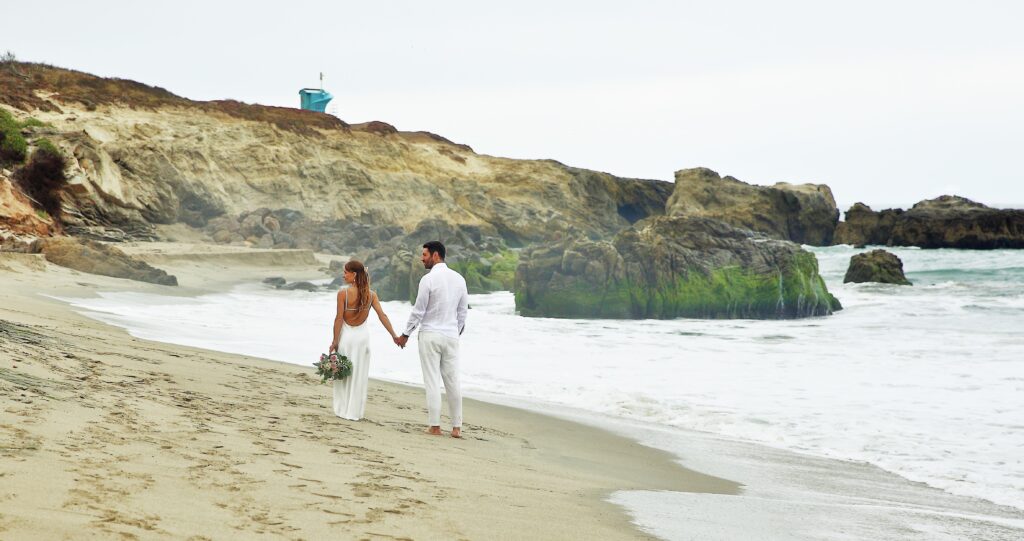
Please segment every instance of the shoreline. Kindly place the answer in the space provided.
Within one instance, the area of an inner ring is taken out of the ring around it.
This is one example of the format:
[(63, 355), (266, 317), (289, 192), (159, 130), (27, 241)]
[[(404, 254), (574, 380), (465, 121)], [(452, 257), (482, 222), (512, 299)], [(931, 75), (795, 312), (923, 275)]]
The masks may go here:
[[(871, 463), (815, 455), (708, 432), (610, 416), (554, 404), (541, 404), (494, 393), (484, 399), (516, 407), (533, 407), (544, 414), (611, 431), (651, 447), (671, 452), (682, 466), (714, 476), (722, 476), (742, 483), (741, 493), (722, 497), (714, 494), (625, 491), (616, 492), (610, 500), (629, 509), (635, 523), (645, 532), (663, 539), (848, 539), (950, 541), (963, 539), (1016, 540), (1024, 533), (1024, 510), (973, 497), (954, 494), (886, 470)], [(670, 520), (668, 514), (680, 509), (701, 519), (692, 521)]]
[[(570, 499), (587, 499), (568, 508), (581, 521), (602, 519), (600, 535), (605, 538), (720, 539), (763, 537), (774, 539), (816, 539), (842, 537), (882, 539), (1016, 539), (1024, 529), (1024, 512), (970, 497), (954, 495), (867, 464), (795, 452), (715, 434), (669, 427), (496, 394), (473, 393), (466, 406), (481, 424), (467, 424), (467, 435), (478, 429), (486, 442), (510, 438), (529, 443), (530, 461), (522, 463), (532, 475), (554, 466)], [(422, 389), (400, 382), (372, 379), (370, 401), (380, 414), (367, 410), (376, 426), (398, 429), (406, 437), (415, 437), (422, 415)], [(134, 342), (227, 358), (232, 362), (270, 363), (288, 372), (303, 373), (303, 366), (130, 338)], [(310, 269), (283, 272), (276, 266), (271, 268), (245, 267), (243, 281), (254, 281), (274, 273), (297, 279), (311, 279)], [(511, 538), (588, 538), (598, 533), (573, 527), (558, 534), (537, 529)], [(509, 473), (507, 463), (491, 455), (482, 471), (494, 480)], [(93, 321), (57, 299), (46, 299), (78, 317), (128, 336), (125, 329)], [(215, 290), (240, 282), (219, 264)], [(187, 279), (177, 293), (192, 295), (210, 291)], [(604, 473), (601, 487), (592, 486), (594, 468), (605, 470), (610, 466), (618, 471)], [(383, 412), (394, 404), (405, 423), (400, 427)], [(532, 513), (533, 495), (514, 505), (524, 513)], [(329, 388), (321, 387), (318, 408), (329, 408)], [(167, 293), (169, 288), (141, 284), (136, 288)], [(565, 469), (582, 460), (589, 466), (570, 472)], [(212, 262), (180, 264), (201, 269), (211, 266)], [(116, 280), (114, 290), (125, 291), (124, 281)], [(445, 502), (445, 512), (463, 515)], [(623, 450), (641, 446), (640, 454)], [(515, 517), (500, 517), (515, 525)], [(508, 507), (502, 507), (498, 515), (509, 513)], [(0, 533), (5, 522), (0, 512)], [(587, 448), (601, 451), (585, 455)], [(468, 490), (481, 490), (478, 482)], [(500, 436), (489, 431), (500, 427)]]
[(96, 534), (175, 538), (202, 535), (218, 538), (261, 534), (317, 538), (329, 535), (382, 535), (417, 538), (631, 539), (647, 536), (633, 525), (626, 510), (609, 499), (618, 490), (696, 490), (735, 494), (737, 484), (684, 469), (669, 452), (650, 448), (609, 431), (505, 406), (469, 400), (473, 423), (467, 423), (465, 441), (422, 435), (422, 389), (372, 379), (369, 417), (358, 423), (339, 422), (330, 411), (330, 386), (319, 385), (307, 367), (132, 338), (125, 330), (86, 318), (61, 301), (39, 295), (76, 296), (96, 290), (143, 291), (192, 295), (229, 283), (275, 274), (297, 279), (315, 275), (315, 267), (262, 266), (167, 260), (162, 266), (180, 278), (181, 288), (168, 288), (80, 273), (50, 265), (37, 256), (0, 256), (0, 339), (5, 343), (0, 358), (4, 419), (0, 426), (3, 486), (0, 535), (43, 539), (63, 537), (84, 528)]

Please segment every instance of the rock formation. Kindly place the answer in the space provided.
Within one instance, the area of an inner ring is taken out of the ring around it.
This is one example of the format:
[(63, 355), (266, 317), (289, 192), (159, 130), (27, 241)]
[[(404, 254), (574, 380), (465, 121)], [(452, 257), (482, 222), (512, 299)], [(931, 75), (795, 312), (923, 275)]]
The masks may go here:
[(574, 239), (523, 250), (516, 276), (516, 307), (525, 316), (601, 318), (789, 318), (826, 315), (842, 307), (828, 291), (818, 271), (816, 257), (792, 242), (767, 239), (762, 235), (711, 219), (685, 216), (665, 216), (646, 219), (616, 235), (611, 242)]
[(678, 171), (675, 175), (675, 189), (666, 205), (666, 214), (713, 218), (734, 226), (763, 233), (770, 237), (818, 246), (831, 245), (839, 214), (831, 190), (826, 185), (778, 183), (769, 187), (749, 185), (729, 176), (723, 178), (717, 173), (705, 167)]
[[(701, 314), (711, 317), (789, 317), (827, 313), (834, 305), (814, 269), (814, 257), (789, 244), (767, 241), (725, 225), (705, 225), (711, 217), (778, 238), (814, 244), (829, 243), (835, 222), (834, 202), (827, 187), (778, 185), (766, 188), (750, 186), (703, 169), (678, 174), (679, 184), (627, 178), (567, 166), (551, 160), (512, 160), (476, 154), (472, 149), (427, 132), (404, 132), (380, 121), (350, 125), (330, 115), (288, 108), (251, 105), (231, 101), (195, 102), (147, 85), (35, 64), (18, 64), (0, 71), (0, 107), (11, 112), (28, 142), (46, 137), (66, 159), (68, 184), (61, 188), (63, 226), (72, 235), (110, 240), (154, 238), (154, 224), (184, 223), (203, 230), (215, 242), (271, 248), (302, 248), (358, 257), (366, 263), (382, 299), (411, 299), (423, 270), (418, 255), (423, 241), (438, 239), (450, 246), (449, 264), (464, 273), (473, 293), (513, 286), (519, 250), (529, 245), (581, 247), (614, 238), (627, 287), (653, 286), (658, 298), (631, 292), (630, 313), (638, 317)], [(684, 259), (673, 256), (642, 272), (631, 266), (636, 256), (666, 257), (662, 244), (690, 250)], [(705, 286), (684, 299), (666, 289), (668, 282), (647, 282), (649, 275), (685, 287)], [(671, 194), (673, 212), (685, 217), (662, 219)], [(731, 242), (713, 238), (712, 230)]]
[[(257, 209), (292, 209), (312, 222), (350, 222), (395, 226), (406, 233), (426, 219), (442, 216), (454, 226), (474, 226), (515, 246), (545, 240), (559, 232), (578, 231), (590, 236), (609, 236), (639, 219), (663, 213), (672, 183), (619, 177), (570, 167), (551, 160), (512, 160), (476, 154), (468, 147), (425, 132), (402, 132), (378, 122), (351, 126), (330, 115), (295, 109), (249, 105), (232, 102), (194, 102), (142, 84), (33, 64), (17, 64), (23, 78), (0, 71), (0, 106), (7, 106), (19, 120), (31, 116), (37, 120), (26, 132), (29, 138), (46, 135), (68, 158), (69, 186), (64, 195), (68, 229), (73, 233), (103, 228), (145, 232), (147, 225), (181, 222), (204, 228), (217, 218), (238, 217)], [(244, 242), (249, 236), (224, 223), (218, 241)], [(272, 239), (268, 243), (313, 248), (311, 239)], [(273, 223), (237, 225), (259, 225), (276, 236)], [(338, 253), (350, 253), (348, 246), (338, 246)]]
[[(578, 234), (605, 239), (640, 219), (662, 214), (673, 184), (660, 181), (624, 178), (567, 166), (551, 160), (512, 160), (476, 154), (471, 148), (426, 132), (404, 132), (380, 121), (350, 125), (332, 116), (303, 110), (230, 102), (195, 102), (147, 85), (34, 64), (17, 64), (0, 72), (0, 108), (11, 113), (29, 141), (47, 137), (67, 158), (68, 185), (63, 191), (64, 226), (71, 235), (108, 241), (155, 238), (154, 224), (183, 223), (203, 230), (214, 242), (268, 248), (302, 248), (365, 259), (383, 298), (410, 298), (409, 282), (419, 275), (418, 248), (424, 241), (437, 239), (453, 245), (451, 263), (464, 271), (474, 293), (513, 286), (516, 248)], [(0, 231), (23, 223), (0, 215)]]
[(962, 197), (945, 195), (932, 200), (921, 201), (908, 210), (889, 209), (878, 212), (861, 203), (856, 203), (846, 212), (845, 221), (839, 224), (834, 240), (834, 244), (905, 246), (916, 246), (924, 248), (960, 248), (975, 249), (1024, 248), (1024, 210), (994, 209)]
[(888, 245), (896, 219), (905, 212), (901, 209), (887, 209), (877, 213), (863, 203), (857, 202), (846, 211), (844, 221), (839, 223), (833, 240), (834, 244), (848, 244), (858, 247), (869, 245)]
[(290, 283), (277, 287), (277, 289), (292, 291), (298, 290), (310, 292), (314, 292), (319, 290), (319, 287), (309, 282), (305, 281), (296, 282)]
[(516, 273), (516, 307), (522, 315), (553, 317), (648, 318), (698, 317), (703, 318), (790, 318), (825, 315), (841, 308), (818, 273), (816, 257), (793, 242), (768, 238), (828, 241), (838, 215), (828, 187), (776, 185), (770, 188), (752, 187), (704, 168), (677, 172), (675, 190), (667, 202), (666, 215), (645, 218), (607, 240), (594, 240), (579, 235), (523, 250)]
[(904, 275), (902, 262), (896, 255), (881, 249), (877, 249), (867, 252), (857, 254), (851, 257), (850, 263), (844, 278), (844, 283), (852, 282), (856, 283), (873, 282), (903, 285), (913, 285)]
[(130, 256), (115, 247), (86, 239), (77, 239), (65, 237), (57, 237), (38, 240), (34, 247), (36, 252), (41, 252), (49, 262), (83, 272), (152, 283), (162, 285), (177, 286), (177, 279), (163, 271)]
[(371, 276), (373, 286), (383, 300), (415, 300), (419, 280), (425, 273), (420, 257), (423, 243), (432, 240), (445, 239), (448, 265), (464, 275), (470, 293), (481, 293), (499, 290), (511, 290), (514, 284), (514, 270), (517, 263), (516, 253), (509, 249), (502, 238), (485, 234), (480, 228), (473, 226), (455, 226), (439, 219), (421, 221), (411, 232), (394, 237), (380, 244), (361, 246), (354, 256), (364, 261)]
[(54, 230), (52, 220), (44, 213), (39, 211), (33, 207), (30, 200), (19, 190), (15, 187), (9, 170), (0, 170), (0, 223), (9, 235), (46, 236), (50, 235)]

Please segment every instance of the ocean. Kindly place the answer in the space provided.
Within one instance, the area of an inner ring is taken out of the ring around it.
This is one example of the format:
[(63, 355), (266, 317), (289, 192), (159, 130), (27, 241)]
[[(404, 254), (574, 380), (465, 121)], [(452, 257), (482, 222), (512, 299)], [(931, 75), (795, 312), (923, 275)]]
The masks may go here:
[[(571, 409), (614, 420), (615, 424), (693, 431), (818, 457), (868, 464), (949, 493), (1024, 511), (1024, 250), (965, 251), (886, 248), (900, 257), (912, 286), (841, 283), (851, 255), (864, 250), (841, 246), (813, 249), (830, 291), (841, 300), (845, 309), (827, 317), (787, 321), (735, 320), (582, 320), (516, 317), (510, 292), (472, 296), (461, 369), (465, 394)], [(334, 294), (277, 290), (255, 283), (239, 285), (230, 291), (191, 298), (120, 292), (101, 293), (96, 299), (64, 299), (93, 318), (122, 327), (142, 338), (309, 365), (329, 346), (334, 309)], [(371, 315), (373, 358), (369, 374), (374, 378), (414, 384), (422, 381), (415, 347), (399, 350)], [(650, 532), (668, 538), (686, 538), (663, 527), (672, 517), (633, 515)], [(411, 307), (407, 302), (386, 302), (384, 308), (400, 332)]]

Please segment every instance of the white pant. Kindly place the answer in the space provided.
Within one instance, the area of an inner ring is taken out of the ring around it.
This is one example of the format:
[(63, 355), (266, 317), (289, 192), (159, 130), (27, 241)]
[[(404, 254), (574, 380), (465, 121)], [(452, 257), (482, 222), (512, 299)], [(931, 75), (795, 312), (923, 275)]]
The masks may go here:
[(462, 427), (462, 398), (458, 374), (459, 339), (433, 332), (420, 332), (418, 336), (418, 345), (426, 395), (429, 426), (440, 426), (441, 402), (440, 380), (443, 380), (451, 419), (452, 427)]

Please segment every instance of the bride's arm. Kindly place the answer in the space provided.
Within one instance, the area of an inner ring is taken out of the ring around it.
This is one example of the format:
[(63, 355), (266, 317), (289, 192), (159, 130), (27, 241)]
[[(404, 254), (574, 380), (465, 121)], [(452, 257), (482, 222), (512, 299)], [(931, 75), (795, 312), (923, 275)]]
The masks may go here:
[(327, 353), (337, 350), (339, 346), (344, 313), (344, 296), (347, 290), (343, 289), (337, 294), (337, 311), (333, 326), (333, 340)]
[(397, 338), (390, 321), (386, 314), (384, 312), (381, 306), (378, 298), (375, 292), (372, 295), (372, 306), (382, 324), (391, 335), (393, 339)]

